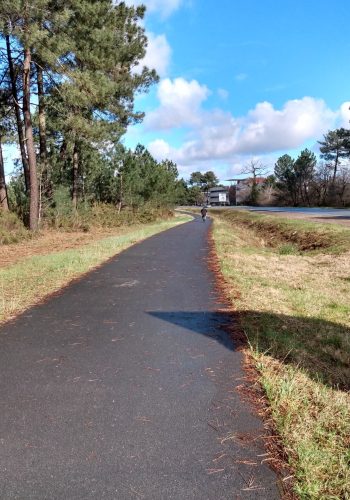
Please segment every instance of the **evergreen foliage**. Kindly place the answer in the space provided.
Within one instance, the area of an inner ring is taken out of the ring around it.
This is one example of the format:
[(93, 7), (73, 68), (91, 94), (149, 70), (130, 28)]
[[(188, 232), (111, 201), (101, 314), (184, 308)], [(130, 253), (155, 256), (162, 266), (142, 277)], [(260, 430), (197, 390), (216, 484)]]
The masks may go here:
[(145, 67), (136, 70), (146, 53), (147, 39), (142, 23), (146, 7), (135, 7), (111, 0), (2, 0), (0, 7), (0, 35), (3, 41), (0, 45), (1, 106), (0, 119), (0, 139), (11, 140), (3, 132), (10, 118), (12, 132), (17, 129), (17, 142), (21, 146), (22, 166), (7, 186), (0, 166), (0, 182), (1, 194), (8, 190), (12, 209), (35, 231), (42, 218), (50, 219), (53, 213), (64, 213), (63, 204), (73, 214), (97, 203), (108, 203), (114, 205), (116, 213), (126, 209), (137, 210), (146, 205), (158, 208), (174, 203), (184, 188), (178, 177), (176, 165), (169, 161), (157, 162), (144, 147), (138, 146), (135, 151), (127, 151), (121, 144), (121, 138), (129, 125), (140, 122), (145, 115), (134, 108), (135, 95), (146, 91), (159, 79), (155, 70)]
[(280, 157), (275, 164), (274, 171), (277, 181), (276, 185), (279, 195), (279, 202), (287, 205), (300, 206), (343, 206), (350, 205), (350, 171), (349, 166), (350, 150), (348, 142), (349, 132), (340, 128), (325, 135), (325, 141), (321, 142), (321, 157), (326, 161), (318, 162), (315, 154), (307, 149), (303, 150), (295, 161), (287, 154)]
[(335, 181), (338, 169), (342, 159), (349, 158), (350, 152), (350, 130), (341, 128), (333, 131), (329, 131), (328, 133), (324, 135), (324, 141), (319, 141), (320, 147), (321, 157), (329, 164), (333, 164), (333, 184)]

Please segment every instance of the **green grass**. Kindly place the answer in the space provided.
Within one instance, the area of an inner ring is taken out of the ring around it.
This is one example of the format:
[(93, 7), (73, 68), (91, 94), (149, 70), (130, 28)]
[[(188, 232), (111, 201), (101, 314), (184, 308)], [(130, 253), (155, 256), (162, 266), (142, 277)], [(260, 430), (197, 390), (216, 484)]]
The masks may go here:
[(295, 474), (295, 491), (302, 499), (346, 499), (350, 497), (350, 364), (350, 230), (344, 227), (314, 224), (246, 213), (227, 212), (215, 213), (214, 238), (221, 269), (227, 284), (227, 295), (231, 299), (242, 330), (246, 333), (256, 365), (260, 374), (260, 381), (266, 392), (277, 429), (281, 436)]
[(281, 244), (278, 248), (278, 253), (281, 255), (296, 255), (300, 252), (299, 251), (296, 245), (291, 243), (284, 243), (286, 244)]
[(0, 278), (0, 321), (5, 321), (41, 300), (49, 294), (62, 288), (72, 280), (82, 275), (133, 244), (176, 225), (188, 221), (190, 217), (182, 216), (168, 220), (124, 229), (123, 234), (106, 238), (76, 249), (30, 257), (16, 264), (1, 269)]
[(349, 400), (348, 395), (311, 380), (303, 371), (291, 365), (282, 364), (275, 361), (271, 357), (258, 355), (256, 359), (261, 376), (261, 381), (271, 405), (272, 413), (277, 429), (283, 440), (285, 448), (289, 455), (289, 461), (295, 472), (295, 491), (301, 499), (319, 499), (323, 500), (334, 499), (350, 499), (350, 439), (349, 435), (350, 423)]

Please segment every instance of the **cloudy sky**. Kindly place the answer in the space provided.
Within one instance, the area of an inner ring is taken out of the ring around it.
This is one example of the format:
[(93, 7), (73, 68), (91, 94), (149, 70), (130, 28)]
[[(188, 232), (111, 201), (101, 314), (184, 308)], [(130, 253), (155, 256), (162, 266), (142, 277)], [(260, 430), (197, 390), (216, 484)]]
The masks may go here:
[(193, 170), (213, 170), (223, 180), (236, 175), (251, 158), (259, 159), (272, 170), (275, 159), (287, 152), (295, 157), (305, 146), (317, 152), (317, 141), (330, 129), (342, 126), (349, 127), (350, 79), (348, 21), (348, 0), (215, 0), (142, 0), (147, 7), (145, 26), (149, 41), (145, 64), (156, 69), (161, 80), (148, 94), (139, 96), (136, 101), (136, 108), (147, 113), (142, 125), (131, 127), (124, 139), (125, 146), (134, 147), (140, 141), (159, 159), (169, 158), (177, 162), (181, 175), (187, 178)]

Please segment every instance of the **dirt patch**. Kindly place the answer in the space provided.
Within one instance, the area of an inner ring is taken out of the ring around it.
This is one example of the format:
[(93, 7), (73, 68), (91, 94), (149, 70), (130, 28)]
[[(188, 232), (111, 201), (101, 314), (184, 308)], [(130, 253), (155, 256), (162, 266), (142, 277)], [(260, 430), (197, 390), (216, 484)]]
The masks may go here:
[(264, 220), (262, 223), (256, 222), (252, 223), (253, 229), (263, 236), (267, 240), (268, 246), (275, 247), (282, 243), (294, 243), (298, 248), (302, 252), (319, 249), (328, 249), (332, 244), (332, 240), (331, 236), (323, 232), (307, 231), (301, 231), (296, 228), (283, 227), (274, 223), (270, 224)]

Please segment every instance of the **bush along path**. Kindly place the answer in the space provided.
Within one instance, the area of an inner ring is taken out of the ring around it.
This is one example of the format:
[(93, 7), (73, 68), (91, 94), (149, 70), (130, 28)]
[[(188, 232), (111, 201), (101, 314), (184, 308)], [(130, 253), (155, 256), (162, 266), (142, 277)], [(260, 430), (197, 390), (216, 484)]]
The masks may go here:
[(81, 498), (210, 499), (214, 500), (231, 498), (270, 499), (281, 498), (276, 475), (269, 467), (263, 443), (264, 433), (263, 424), (239, 394), (244, 378), (241, 366), (242, 354), (236, 350), (222, 325), (229, 320), (214, 290), (214, 276), (208, 269), (208, 224), (196, 219), (190, 222), (156, 235), (129, 249), (70, 285), (60, 294), (29, 310), (1, 329), (0, 363), (5, 369), (1, 378), (2, 406), (0, 423), (2, 472), (0, 482), (1, 498)]

